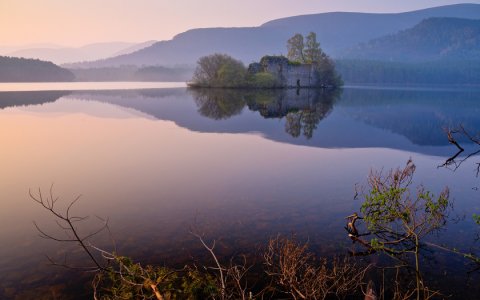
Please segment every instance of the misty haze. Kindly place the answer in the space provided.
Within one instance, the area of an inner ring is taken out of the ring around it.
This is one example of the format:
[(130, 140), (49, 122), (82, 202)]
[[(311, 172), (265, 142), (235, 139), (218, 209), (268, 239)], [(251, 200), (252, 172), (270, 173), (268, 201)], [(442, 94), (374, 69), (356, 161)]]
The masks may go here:
[(418, 0), (412, 3), (378, 1), (297, 1), (277, 0), (230, 2), (214, 0), (208, 2), (147, 0), (140, 4), (112, 0), (72, 2), (6, 0), (0, 4), (0, 136), (2, 141), (0, 183), (0, 299), (450, 299), (480, 299), (480, 182), (480, 2)]

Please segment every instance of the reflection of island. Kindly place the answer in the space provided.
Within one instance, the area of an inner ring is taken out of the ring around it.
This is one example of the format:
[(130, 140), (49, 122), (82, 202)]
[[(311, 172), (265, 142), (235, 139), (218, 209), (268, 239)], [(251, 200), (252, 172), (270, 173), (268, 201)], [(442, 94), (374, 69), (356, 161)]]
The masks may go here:
[(233, 89), (195, 89), (193, 90), (189, 90), (192, 94), (195, 102), (198, 107), (198, 111), (201, 115), (216, 120), (227, 119), (233, 116), (241, 113), (245, 105), (244, 94), (242, 91)]
[(334, 91), (318, 89), (307, 89), (295, 90), (291, 89), (263, 90), (244, 90), (222, 89), (199, 89), (191, 91), (193, 95), (200, 114), (215, 120), (225, 119), (241, 113), (245, 105), (252, 111), (258, 111), (263, 118), (268, 119), (273, 118), (280, 119), (285, 118), (285, 131), (294, 137), (298, 137), (302, 133), (308, 139), (312, 138), (314, 130), (316, 129), (319, 122), (323, 119), (331, 112), (334, 103), (340, 93), (339, 89)]
[[(37, 108), (42, 111), (53, 110), (57, 112), (62, 109), (67, 113), (81, 109), (74, 101), (93, 101), (141, 112), (134, 117), (144, 117), (175, 122), (178, 126), (199, 132), (228, 133), (257, 133), (270, 140), (291, 144), (327, 148), (366, 148), (377, 147), (398, 149), (421, 153), (449, 156), (456, 149), (448, 143), (443, 127), (461, 124), (468, 130), (477, 132), (480, 124), (479, 90), (430, 90), (344, 89), (340, 101), (335, 101), (336, 96), (306, 94), (314, 90), (303, 90), (298, 96), (294, 89), (285, 94), (275, 91), (265, 91), (259, 90), (240, 93), (234, 90), (218, 90), (215, 98), (205, 94), (193, 95), (185, 88), (159, 89), (108, 91), (76, 91), (61, 99), (65, 100), (61, 106), (56, 106), (55, 99), (69, 92), (22, 92), (0, 93), (0, 107), (40, 104), (50, 102)], [(458, 139), (466, 149), (474, 144)], [(315, 133), (311, 138), (307, 138), (314, 129)], [(112, 118), (117, 115), (112, 111)], [(66, 106), (71, 102), (72, 108)]]

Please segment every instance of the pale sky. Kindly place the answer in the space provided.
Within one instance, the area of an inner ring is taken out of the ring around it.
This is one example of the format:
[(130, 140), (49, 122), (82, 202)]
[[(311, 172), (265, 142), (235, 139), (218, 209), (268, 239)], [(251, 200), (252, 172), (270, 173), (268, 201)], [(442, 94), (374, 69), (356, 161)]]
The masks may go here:
[[(205, 27), (225, 27), (256, 26), (273, 19), (296, 15), (335, 11), (390, 12), (400, 12), (449, 4), (462, 3), (462, 1), (442, 0), (274, 0), (0, 0), (0, 46), (13, 46), (42, 43), (50, 43), (66, 46), (81, 46), (89, 43), (118, 41), (137, 42), (171, 39), (175, 35), (192, 28)], [(480, 3), (479, 0), (468, 3)]]

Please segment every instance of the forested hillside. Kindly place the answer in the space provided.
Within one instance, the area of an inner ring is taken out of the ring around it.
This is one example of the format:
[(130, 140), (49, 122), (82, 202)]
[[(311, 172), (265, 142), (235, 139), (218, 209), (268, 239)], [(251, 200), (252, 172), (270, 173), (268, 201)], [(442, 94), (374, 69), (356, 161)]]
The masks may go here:
[(0, 56), (0, 82), (54, 82), (73, 81), (74, 77), (73, 73), (50, 62), (33, 59), (29, 59), (9, 57)]
[(345, 52), (344, 57), (362, 59), (403, 62), (408, 61), (462, 60), (480, 60), (480, 20), (476, 20), (455, 18), (429, 18), (421, 22), (412, 28), (390, 35), (361, 44)]

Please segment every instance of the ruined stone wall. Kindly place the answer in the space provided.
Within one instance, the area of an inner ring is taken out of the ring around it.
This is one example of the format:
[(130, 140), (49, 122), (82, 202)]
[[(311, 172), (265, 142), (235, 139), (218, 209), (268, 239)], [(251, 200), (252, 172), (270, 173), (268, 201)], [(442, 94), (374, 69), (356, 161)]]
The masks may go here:
[[(255, 97), (252, 101), (247, 101), (250, 110), (259, 111), (262, 116), (266, 118), (282, 118), (292, 111), (300, 111), (313, 110), (317, 102), (320, 102), (321, 95), (310, 89), (281, 89), (283, 90), (278, 90), (274, 93), (261, 97), (262, 101), (255, 101)], [(265, 101), (265, 99), (270, 99), (270, 101)]]
[[(313, 69), (312, 65), (306, 64), (293, 64), (289, 63), (288, 59), (284, 57), (269, 56), (261, 59), (260, 65), (263, 70), (261, 71), (270, 73), (276, 76), (282, 83), (286, 87), (292, 88), (301, 87), (311, 87), (315, 85), (317, 81), (316, 75)], [(254, 66), (257, 68), (250, 68), (253, 69), (258, 69), (258, 64)]]
[(313, 76), (314, 73), (311, 65), (288, 65), (284, 73), (285, 83), (287, 87), (312, 87), (315, 83)]

